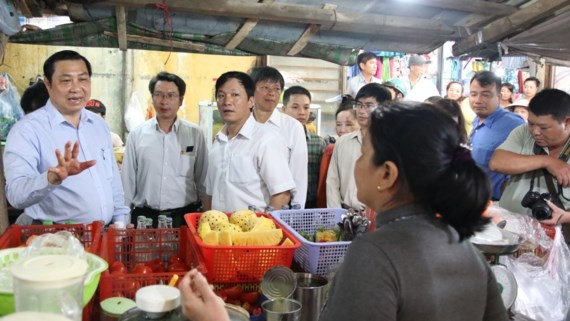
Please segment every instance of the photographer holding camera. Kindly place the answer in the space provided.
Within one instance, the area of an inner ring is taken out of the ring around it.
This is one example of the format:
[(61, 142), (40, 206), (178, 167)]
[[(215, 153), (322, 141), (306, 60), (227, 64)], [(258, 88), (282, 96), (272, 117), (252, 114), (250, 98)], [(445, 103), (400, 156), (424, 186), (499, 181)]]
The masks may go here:
[(512, 131), (506, 141), (497, 148), (489, 163), (490, 169), (511, 176), (502, 195), (499, 205), (507, 210), (517, 213), (531, 215), (545, 224), (553, 225), (561, 223), (570, 223), (570, 214), (564, 210), (570, 208), (570, 96), (561, 90), (553, 89), (544, 89), (535, 96), (529, 105), (529, 113), (528, 124), (523, 124)]

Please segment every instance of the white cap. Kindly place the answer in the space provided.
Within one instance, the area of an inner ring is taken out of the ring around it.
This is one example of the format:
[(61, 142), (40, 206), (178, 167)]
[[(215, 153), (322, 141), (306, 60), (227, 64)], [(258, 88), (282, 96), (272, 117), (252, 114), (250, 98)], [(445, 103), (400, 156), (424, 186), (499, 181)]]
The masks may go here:
[(39, 289), (54, 288), (64, 287), (78, 282), (82, 282), (86, 274), (88, 267), (86, 260), (69, 255), (42, 255), (19, 260), (11, 267), (11, 272), (16, 281), (25, 282)]
[(136, 305), (140, 310), (151, 313), (158, 313), (167, 312), (175, 309), (180, 306), (180, 289), (166, 285), (151, 285), (139, 289), (136, 293)]

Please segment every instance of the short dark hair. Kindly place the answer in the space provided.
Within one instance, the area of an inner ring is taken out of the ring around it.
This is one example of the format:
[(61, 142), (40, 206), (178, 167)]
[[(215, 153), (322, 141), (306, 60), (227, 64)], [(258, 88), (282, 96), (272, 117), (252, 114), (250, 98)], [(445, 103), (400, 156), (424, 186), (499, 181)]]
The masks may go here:
[(30, 113), (46, 105), (49, 98), (49, 93), (42, 79), (28, 87), (23, 93), (21, 97), (20, 104), (25, 114)]
[(473, 81), (477, 80), (477, 81), (480, 85), (484, 87), (493, 84), (495, 84), (497, 94), (498, 93), (500, 93), (501, 85), (501, 79), (495, 75), (496, 74), (490, 71), (482, 71), (475, 74), (470, 81), (470, 85)]
[(543, 116), (550, 115), (559, 122), (563, 122), (565, 118), (570, 116), (570, 95), (562, 90), (554, 89), (543, 89), (532, 98), (529, 103), (529, 109), (535, 116)]
[(378, 104), (382, 103), (386, 101), (390, 101), (392, 98), (391, 92), (384, 86), (380, 84), (376, 83), (370, 83), (363, 86), (358, 92), (355, 99), (357, 101), (362, 98), (373, 97), (375, 98)]
[(283, 98), (283, 106), (287, 105), (292, 95), (303, 95), (307, 96), (311, 101), (312, 99), (310, 92), (305, 88), (301, 86), (293, 86), (284, 91)]
[(535, 77), (529, 77), (524, 80), (524, 83), (531, 81), (535, 82), (537, 88), (540, 87), (541, 83), (539, 79)]
[(255, 87), (259, 82), (263, 81), (278, 82), (283, 90), (285, 84), (284, 79), (282, 75), (276, 68), (268, 66), (258, 67), (252, 69), (250, 75)]
[(502, 83), (500, 88), (505, 87), (512, 93), (514, 93), (514, 89), (515, 89), (514, 85), (510, 83)]
[(361, 70), (362, 70), (360, 66), (361, 63), (366, 63), (370, 60), (372, 59), (376, 59), (376, 55), (370, 52), (361, 52), (357, 57), (357, 65), (360, 71)]
[(47, 80), (51, 83), (53, 74), (55, 71), (55, 63), (60, 61), (71, 60), (82, 60), (85, 64), (90, 78), (92, 75), (92, 71), (90, 62), (86, 58), (75, 51), (69, 50), (63, 50), (53, 54), (44, 62), (43, 69), (44, 75)]
[(225, 83), (231, 79), (235, 79), (239, 81), (243, 86), (246, 92), (248, 99), (254, 96), (255, 86), (252, 79), (249, 75), (243, 72), (237, 71), (231, 71), (224, 73), (216, 80), (215, 89), (216, 93)]
[(398, 183), (400, 191), (396, 197), (410, 193), (416, 203), (442, 216), (441, 220), (457, 230), (460, 240), (464, 240), (483, 228), (490, 220), (480, 215), (486, 208), (491, 195), (491, 188), (486, 174), (472, 159), (468, 150), (460, 145), (460, 137), (456, 124), (449, 116), (425, 103), (395, 101), (389, 108), (378, 108), (373, 111), (370, 118), (369, 135), (373, 151), (372, 161), (375, 166), (380, 166), (387, 161), (393, 162), (398, 169)]
[(149, 87), (148, 87), (151, 94), (153, 94), (157, 82), (159, 81), (163, 81), (174, 82), (177, 87), (180, 96), (185, 96), (186, 84), (182, 78), (175, 74), (167, 72), (162, 71), (157, 74), (157, 75), (153, 77), (149, 83)]

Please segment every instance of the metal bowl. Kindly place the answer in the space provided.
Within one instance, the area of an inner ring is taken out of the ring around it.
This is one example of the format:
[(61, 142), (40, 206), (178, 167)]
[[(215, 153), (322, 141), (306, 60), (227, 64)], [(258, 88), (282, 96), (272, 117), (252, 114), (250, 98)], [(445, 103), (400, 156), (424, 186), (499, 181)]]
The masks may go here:
[(500, 243), (479, 243), (472, 241), (472, 244), (482, 252), (485, 254), (496, 255), (501, 255), (512, 254), (516, 252), (519, 248), (523, 242), (523, 238), (511, 232), (501, 229), (501, 233), (503, 234), (503, 240), (508, 240)]

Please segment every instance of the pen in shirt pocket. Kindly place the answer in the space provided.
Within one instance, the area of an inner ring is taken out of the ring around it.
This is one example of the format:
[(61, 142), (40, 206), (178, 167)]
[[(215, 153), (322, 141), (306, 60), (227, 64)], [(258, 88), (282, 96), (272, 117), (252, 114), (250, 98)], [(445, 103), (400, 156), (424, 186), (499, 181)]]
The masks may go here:
[(105, 153), (105, 151), (102, 147), (101, 149), (101, 153), (103, 160), (106, 160)]

